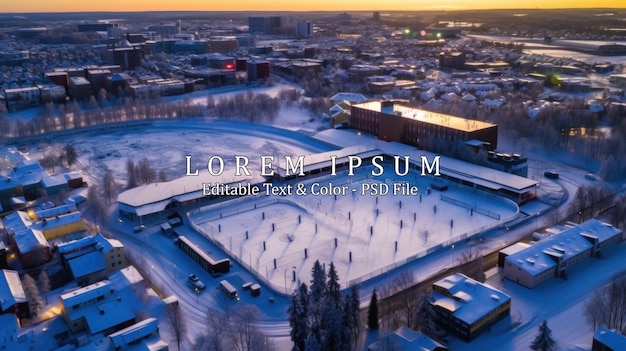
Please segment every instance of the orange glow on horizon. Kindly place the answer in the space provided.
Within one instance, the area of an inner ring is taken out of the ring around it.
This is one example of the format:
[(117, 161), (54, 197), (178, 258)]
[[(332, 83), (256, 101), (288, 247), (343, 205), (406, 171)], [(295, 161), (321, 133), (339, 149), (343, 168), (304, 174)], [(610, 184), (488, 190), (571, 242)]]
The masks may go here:
[(530, 2), (526, 1), (511, 1), (507, 2), (491, 0), (476, 1), (462, 0), (452, 0), (428, 3), (423, 1), (407, 0), (390, 0), (386, 1), (360, 0), (346, 0), (342, 1), (330, 0), (307, 1), (279, 0), (260, 1), (242, 0), (234, 2), (224, 1), (190, 0), (169, 1), (161, 0), (137, 0), (133, 1), (121, 0), (95, 1), (63, 0), (52, 1), (36, 0), (25, 0), (21, 1), (5, 1), (0, 7), (0, 13), (5, 12), (97, 12), (101, 11), (124, 12), (147, 11), (349, 11), (415, 11), (444, 10), (451, 11), (481, 9), (541, 9), (564, 8), (626, 8), (624, 0), (601, 0), (597, 2), (592, 2), (588, 0), (550, 0)]

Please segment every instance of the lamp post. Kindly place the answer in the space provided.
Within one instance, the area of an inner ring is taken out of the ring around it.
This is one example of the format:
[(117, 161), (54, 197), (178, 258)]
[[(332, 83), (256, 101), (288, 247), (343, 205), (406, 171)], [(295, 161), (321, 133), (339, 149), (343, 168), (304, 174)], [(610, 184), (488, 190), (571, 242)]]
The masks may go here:
[(454, 252), (455, 244), (453, 244), (451, 245), (452, 255), (452, 263), (451, 261), (452, 266), (451, 268), (455, 267), (454, 266)]

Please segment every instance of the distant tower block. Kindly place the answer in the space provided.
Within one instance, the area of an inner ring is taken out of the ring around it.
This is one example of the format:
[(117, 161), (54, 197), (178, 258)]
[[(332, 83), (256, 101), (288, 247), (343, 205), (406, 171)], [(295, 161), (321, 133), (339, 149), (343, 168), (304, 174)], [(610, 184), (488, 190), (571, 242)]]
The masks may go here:
[(380, 21), (380, 12), (376, 11), (374, 12), (373, 13), (373, 20), (376, 21)]

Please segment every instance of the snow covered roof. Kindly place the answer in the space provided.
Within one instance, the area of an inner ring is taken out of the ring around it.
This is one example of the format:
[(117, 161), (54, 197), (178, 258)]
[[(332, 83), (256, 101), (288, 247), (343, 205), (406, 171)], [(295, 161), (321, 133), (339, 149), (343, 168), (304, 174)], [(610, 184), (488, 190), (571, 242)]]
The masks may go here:
[(362, 102), (367, 101), (367, 96), (366, 98), (363, 94), (357, 93), (353, 93), (341, 92), (334, 95), (334, 96), (330, 98), (330, 101), (334, 102), (343, 101), (348, 101), (352, 103), (357, 102)]
[(53, 175), (42, 178), (40, 181), (41, 184), (44, 189), (61, 186), (67, 185), (67, 181), (64, 175), (60, 174), (56, 175)]
[(130, 265), (119, 270), (111, 274), (110, 278), (117, 290), (121, 290), (126, 287), (142, 283), (144, 278), (134, 266)]
[(389, 110), (382, 107), (382, 101), (371, 101), (354, 105), (355, 107), (373, 111), (382, 112), (386, 114), (390, 114), (399, 115), (405, 118), (417, 120), (431, 124), (468, 132), (471, 132), (488, 128), (494, 127), (497, 125), (491, 123), (438, 113), (427, 111), (410, 106), (396, 103)]
[(91, 252), (68, 260), (68, 265), (75, 279), (81, 278), (94, 273), (101, 271), (105, 269), (106, 264), (103, 253), (96, 251)]
[(119, 331), (109, 335), (114, 348), (119, 348), (136, 343), (140, 340), (146, 338), (154, 333), (158, 333), (158, 321), (154, 318), (148, 318)]
[(159, 182), (141, 186), (127, 190), (118, 195), (118, 203), (134, 208), (134, 211), (140, 216), (164, 210), (167, 205), (173, 201), (181, 202), (201, 198), (202, 196), (203, 183), (207, 182), (225, 184), (245, 183), (249, 182), (253, 184), (264, 182), (264, 178), (259, 175), (247, 176), (235, 176), (232, 174), (223, 174), (220, 176), (211, 176), (207, 171), (201, 172), (199, 176), (186, 176), (165, 182)]
[(535, 276), (556, 265), (555, 261), (549, 257), (561, 257), (566, 261), (584, 251), (588, 250), (593, 246), (591, 242), (584, 237), (590, 237), (597, 238), (600, 243), (605, 241), (617, 235), (621, 235), (622, 231), (609, 224), (599, 221), (595, 219), (591, 219), (572, 228), (568, 228), (543, 240), (540, 241), (525, 249), (510, 255), (505, 259), (531, 275)]
[(59, 253), (64, 254), (79, 250), (91, 246), (95, 245), (96, 241), (94, 236), (88, 236), (83, 238), (75, 240), (60, 244), (57, 247)]
[(113, 290), (111, 284), (108, 280), (104, 280), (99, 282), (80, 288), (71, 291), (60, 295), (59, 299), (66, 309), (76, 306), (88, 301), (93, 300), (95, 301), (97, 297), (102, 296), (108, 294)]
[(40, 219), (41, 218), (45, 218), (52, 217), (63, 214), (71, 212), (76, 211), (76, 204), (77, 203), (73, 202), (72, 203), (66, 204), (48, 209), (36, 211), (36, 218)]
[[(411, 329), (405, 326), (402, 326), (389, 335), (390, 340), (392, 345), (397, 346), (397, 350), (406, 351), (424, 351), (443, 350), (448, 348), (446, 348), (426, 335)], [(378, 341), (368, 346), (368, 351), (372, 351), (387, 350), (387, 343), (383, 341)]]
[(17, 304), (27, 302), (27, 300), (18, 272), (13, 270), (0, 270), (0, 312), (5, 312), (13, 306)]
[(36, 247), (49, 247), (48, 243), (43, 234), (40, 230), (31, 227), (31, 222), (26, 212), (22, 211), (17, 211), (6, 216), (3, 220), (4, 226), (8, 233), (12, 235), (19, 252), (22, 254), (33, 251)]
[(65, 226), (73, 223), (82, 222), (81, 212), (73, 212), (63, 215), (55, 216), (55, 217), (36, 222), (36, 223), (32, 224), (32, 228), (43, 231), (47, 231), (51, 229)]
[(513, 254), (521, 251), (531, 246), (531, 245), (526, 243), (520, 242), (518, 242), (499, 251), (501, 253), (507, 256), (509, 256)]
[(510, 301), (510, 297), (502, 292), (486, 284), (475, 281), (460, 273), (456, 273), (434, 283), (433, 287), (439, 288), (445, 290), (445, 295), (437, 291), (433, 291), (434, 305), (441, 307), (451, 312), (454, 317), (470, 325), (487, 315), (498, 307)]
[(421, 167), (421, 156), (425, 156), (429, 160), (433, 160), (435, 156), (440, 156), (440, 173), (444, 175), (479, 185), (495, 191), (502, 189), (517, 193), (523, 193), (532, 189), (539, 185), (536, 181), (490, 168), (474, 164), (449, 157), (417, 149), (411, 146), (396, 142), (386, 142), (367, 135), (360, 134), (351, 130), (329, 129), (316, 134), (313, 137), (318, 140), (340, 147), (346, 147), (354, 145), (362, 145), (381, 150), (383, 154), (394, 155), (406, 155), (410, 156), (412, 162), (417, 162)]
[(135, 315), (133, 311), (133, 306), (125, 299), (119, 296), (116, 298), (110, 298), (101, 302), (89, 305), (68, 312), (70, 323), (84, 317), (88, 330), (91, 334), (96, 334), (108, 329), (133, 320), (135, 319)]
[(48, 177), (48, 173), (42, 168), (36, 160), (24, 160), (21, 164), (16, 166), (8, 177), (2, 177), (2, 181), (0, 181), (0, 190), (14, 188), (20, 185), (26, 185), (24, 186), (38, 184), (43, 177)]
[(613, 330), (609, 330), (603, 327), (599, 327), (596, 331), (594, 335), (594, 339), (609, 349), (616, 350), (626, 350), (626, 337), (617, 332)]
[[(356, 146), (345, 147), (339, 150), (334, 150), (305, 156), (303, 170), (305, 173), (312, 170), (316, 170), (331, 166), (331, 157), (336, 157), (336, 164), (338, 165), (342, 163), (348, 162), (348, 156), (357, 156), (363, 158), (372, 157), (383, 153), (379, 150), (372, 147), (356, 145)], [(276, 167), (276, 172), (282, 177), (286, 176), (286, 171), (285, 167), (278, 164)]]

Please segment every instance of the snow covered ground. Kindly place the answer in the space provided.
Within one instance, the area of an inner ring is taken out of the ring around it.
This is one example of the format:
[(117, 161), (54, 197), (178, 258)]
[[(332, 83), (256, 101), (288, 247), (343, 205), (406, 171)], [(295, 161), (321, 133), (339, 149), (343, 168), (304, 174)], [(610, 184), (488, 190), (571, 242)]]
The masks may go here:
[(486, 282), (512, 297), (511, 308), (511, 317), (503, 320), (471, 342), (471, 344), (452, 337), (449, 344), (451, 350), (467, 351), (480, 350), (528, 350), (530, 344), (538, 332), (538, 327), (543, 320), (547, 320), (559, 351), (573, 351), (590, 350), (594, 331), (584, 315), (584, 307), (592, 292), (609, 282), (612, 277), (618, 273), (624, 271), (623, 258), (626, 253), (626, 243), (622, 243), (605, 252), (600, 259), (587, 259), (570, 270), (567, 280), (555, 278), (533, 289), (528, 289), (503, 278), (500, 272), (492, 276)]
[[(234, 201), (230, 204), (213, 205), (191, 212), (190, 219), (203, 234), (222, 245), (225, 249), (277, 290), (288, 293), (294, 290), (298, 281), (310, 281), (311, 266), (316, 259), (325, 264), (333, 261), (343, 282), (342, 289), (392, 270), (400, 266), (504, 223), (517, 215), (517, 206), (510, 201), (454, 187), (445, 192), (427, 190), (432, 179), (415, 173), (403, 177), (369, 178), (369, 170), (361, 169), (353, 177), (345, 173), (316, 179), (312, 178), (302, 183), (307, 190), (331, 185), (335, 188), (345, 187), (345, 195), (304, 195), (272, 196), (260, 195), (246, 202)], [(373, 196), (368, 193), (361, 194), (363, 184), (387, 184), (390, 188), (416, 185), (420, 193), (415, 195), (391, 194), (384, 196)], [(472, 211), (462, 204), (474, 206), (487, 215)]]
[[(291, 349), (286, 312), (289, 300), (281, 294), (293, 288), (293, 270), (297, 279), (308, 282), (312, 260), (343, 262), (339, 275), (344, 284), (369, 274), (376, 275), (384, 268), (410, 259), (420, 252), (447, 242), (454, 236), (496, 224), (494, 220), (477, 214), (469, 215), (466, 210), (441, 200), (437, 191), (423, 197), (389, 196), (379, 197), (346, 195), (334, 200), (333, 196), (285, 197), (291, 203), (276, 203), (254, 210), (254, 203), (271, 201), (276, 197), (265, 197), (245, 203), (251, 209), (215, 221), (207, 211), (194, 214), (194, 219), (200, 224), (222, 225), (222, 233), (213, 234), (224, 247), (238, 255), (243, 265), (235, 262), (230, 273), (222, 276), (238, 287), (250, 281), (262, 284), (262, 297), (255, 298), (240, 289), (241, 300), (227, 300), (218, 288), (219, 280), (210, 276), (173, 244), (171, 238), (161, 235), (157, 223), (150, 223), (145, 231), (136, 234), (131, 231), (135, 223), (117, 221), (115, 212), (102, 228), (124, 242), (130, 252), (140, 253), (141, 263), (152, 281), (168, 294), (176, 294), (189, 320), (188, 332), (182, 350), (190, 350), (194, 340), (207, 332), (206, 312), (209, 308), (226, 311), (240, 304), (251, 304), (258, 307), (260, 314), (259, 328), (271, 338), (277, 350)], [(111, 170), (120, 184), (126, 180), (125, 162), (128, 157), (137, 161), (146, 156), (154, 169), (166, 171), (169, 180), (185, 175), (184, 155), (192, 155), (199, 163), (213, 155), (222, 155), (227, 160), (238, 154), (249, 156), (268, 153), (275, 156), (307, 154), (330, 150), (329, 146), (306, 136), (320, 126), (319, 121), (310, 122), (307, 112), (294, 108), (282, 108), (276, 123), (291, 130), (261, 125), (200, 119), (156, 122), (146, 129), (129, 129), (112, 133), (75, 136), (53, 141), (48, 147), (61, 147), (66, 144), (74, 144), (79, 154), (79, 167), (91, 178), (90, 183), (98, 182), (106, 170)], [(592, 291), (608, 281), (611, 276), (622, 269), (625, 248), (622, 244), (602, 258), (574, 268), (567, 281), (555, 279), (531, 291), (493, 275), (488, 282), (513, 297), (511, 318), (500, 323), (470, 344), (451, 338), (450, 350), (527, 350), (541, 320), (546, 318), (562, 351), (589, 350), (593, 332), (582, 316), (584, 302)], [(398, 274), (407, 270), (419, 281), (451, 265), (468, 244), (460, 242), (454, 249), (450, 247), (404, 265), (387, 274), (378, 275), (360, 285), (362, 300), (365, 305), (373, 289), (388, 283)], [(550, 208), (552, 197), (564, 207), (579, 185), (592, 182), (583, 178), (585, 171), (562, 166), (549, 160), (555, 158), (542, 155), (545, 161), (531, 163), (537, 180), (546, 169), (557, 167), (562, 179), (556, 182), (542, 178), (538, 193), (546, 202), (542, 209)], [(509, 231), (496, 228), (481, 234), (477, 249), (482, 252), (503, 246), (550, 222), (550, 218), (544, 216)], [(227, 253), (186, 225), (179, 230), (216, 258), (227, 257)], [(511, 212), (489, 199), (482, 199), (471, 193), (452, 188), (446, 194), (467, 201), (471, 200), (505, 215)], [(196, 273), (207, 286), (207, 290), (198, 295), (187, 284), (188, 273)], [(365, 181), (374, 181), (362, 176), (353, 178), (339, 177), (331, 180), (339, 185), (358, 186)], [(201, 92), (189, 97), (194, 103), (205, 104), (207, 92)], [(412, 179), (423, 195), (428, 185), (425, 178)], [(256, 265), (260, 274), (254, 275), (248, 271), (246, 265)], [(269, 87), (265, 92), (277, 95), (278, 87)], [(251, 168), (258, 167), (258, 159), (251, 157)], [(268, 226), (270, 219), (277, 225), (273, 233)], [(310, 248), (308, 260), (303, 258), (305, 247)], [(273, 257), (278, 257), (277, 268), (273, 270)], [(162, 324), (164, 335), (168, 336), (168, 326)], [(262, 252), (262, 241), (266, 241), (267, 250)], [(430, 233), (426, 241), (422, 232), (426, 230)], [(245, 229), (249, 232), (249, 239), (244, 241)], [(352, 264), (348, 259), (350, 250), (353, 254)], [(265, 210), (266, 221), (259, 219)], [(281, 293), (274, 292), (264, 280)], [(454, 227), (450, 229), (450, 219), (454, 219)], [(374, 235), (368, 234), (371, 225)], [(293, 133), (296, 129), (307, 133)], [(318, 233), (313, 232), (317, 222)], [(335, 236), (339, 246), (334, 247)]]

